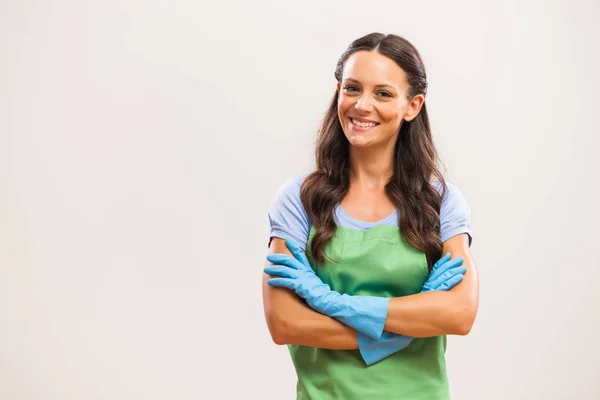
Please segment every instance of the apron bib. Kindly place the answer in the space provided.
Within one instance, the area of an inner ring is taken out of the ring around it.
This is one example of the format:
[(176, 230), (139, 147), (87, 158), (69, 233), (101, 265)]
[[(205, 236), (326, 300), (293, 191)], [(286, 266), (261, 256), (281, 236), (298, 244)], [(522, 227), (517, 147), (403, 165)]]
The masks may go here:
[[(298, 377), (297, 399), (302, 400), (442, 400), (450, 400), (445, 361), (446, 335), (434, 337), (414, 339), (409, 346), (369, 367), (364, 362), (358, 350), (330, 350), (298, 345), (287, 345)], [(318, 269), (308, 245), (307, 257), (319, 277), (334, 290), (343, 294), (397, 297), (419, 293), (428, 276), (428, 268), (425, 254), (403, 240), (397, 227), (386, 225), (379, 225), (364, 231), (338, 226), (335, 234), (325, 248), (327, 255), (338, 263), (327, 260)], [(312, 241), (316, 229), (311, 227), (308, 243)]]

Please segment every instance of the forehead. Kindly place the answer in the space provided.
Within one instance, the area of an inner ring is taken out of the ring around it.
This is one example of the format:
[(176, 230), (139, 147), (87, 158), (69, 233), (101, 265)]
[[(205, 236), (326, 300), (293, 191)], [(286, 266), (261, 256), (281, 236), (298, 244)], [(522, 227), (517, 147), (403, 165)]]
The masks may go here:
[(343, 69), (342, 80), (351, 79), (357, 80), (366, 85), (374, 85), (387, 84), (402, 89), (406, 88), (407, 84), (407, 78), (405, 72), (391, 59), (375, 51), (359, 51), (351, 55), (346, 62)]

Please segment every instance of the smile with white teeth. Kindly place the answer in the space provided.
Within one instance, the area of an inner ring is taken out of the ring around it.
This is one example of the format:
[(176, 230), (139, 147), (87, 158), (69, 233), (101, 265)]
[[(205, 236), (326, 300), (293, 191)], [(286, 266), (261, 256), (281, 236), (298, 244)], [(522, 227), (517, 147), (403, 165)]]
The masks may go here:
[(370, 122), (362, 122), (355, 119), (351, 118), (352, 123), (360, 127), (374, 127), (374, 126), (378, 125), (378, 123)]

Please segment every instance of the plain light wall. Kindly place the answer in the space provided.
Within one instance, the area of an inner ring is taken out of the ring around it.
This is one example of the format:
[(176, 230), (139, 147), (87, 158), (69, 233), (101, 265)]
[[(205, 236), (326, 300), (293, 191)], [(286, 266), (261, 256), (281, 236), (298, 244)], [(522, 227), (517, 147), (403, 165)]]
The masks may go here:
[(459, 187), (472, 209), (473, 253), (480, 270), (481, 303), (476, 323), (468, 337), (449, 337), (447, 360), (454, 400), (600, 399), (600, 290), (599, 136), (600, 6), (597, 1), (517, 1), (501, 2), (265, 1), (208, 2), (180, 1), (12, 1), (0, 3), (0, 400), (191, 399), (292, 399), (295, 395), (295, 374), (286, 348), (272, 343), (263, 318), (261, 280), (268, 239), (267, 209), (284, 180), (312, 169), (315, 131), (333, 93), (335, 62), (351, 41), (371, 31), (400, 34), (412, 42), (424, 57), (429, 83), (427, 102), (435, 140), (448, 171), (447, 178)]

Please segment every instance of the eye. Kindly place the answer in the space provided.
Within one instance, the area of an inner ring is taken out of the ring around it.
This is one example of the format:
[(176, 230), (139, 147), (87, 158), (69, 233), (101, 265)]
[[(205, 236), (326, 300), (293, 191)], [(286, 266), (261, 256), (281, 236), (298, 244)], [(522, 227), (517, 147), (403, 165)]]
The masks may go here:
[(358, 91), (358, 88), (356, 86), (352, 85), (346, 85), (344, 88), (345, 91), (354, 92), (355, 90)]
[(383, 96), (384, 97), (394, 97), (389, 92), (385, 91), (381, 91), (376, 94)]

